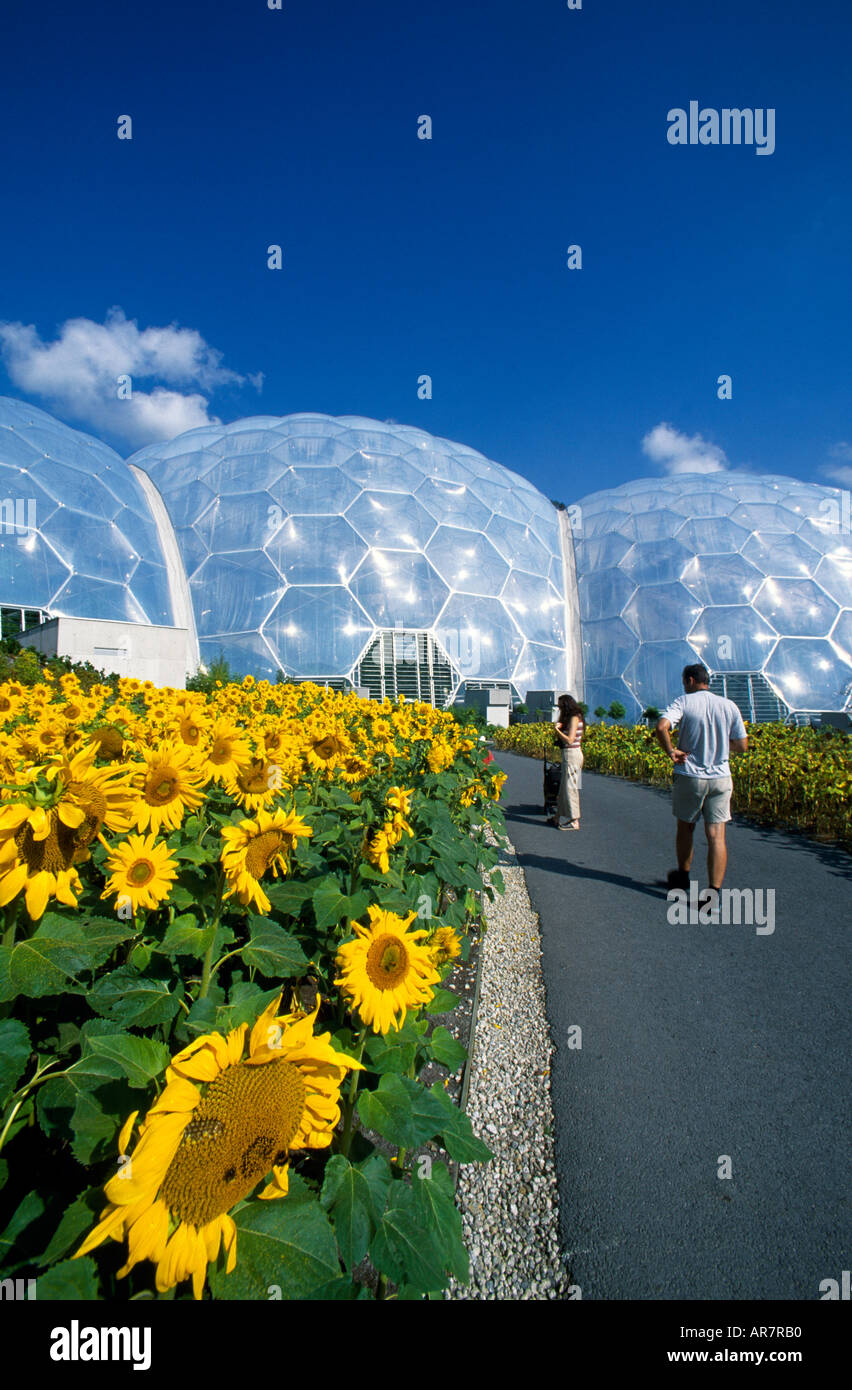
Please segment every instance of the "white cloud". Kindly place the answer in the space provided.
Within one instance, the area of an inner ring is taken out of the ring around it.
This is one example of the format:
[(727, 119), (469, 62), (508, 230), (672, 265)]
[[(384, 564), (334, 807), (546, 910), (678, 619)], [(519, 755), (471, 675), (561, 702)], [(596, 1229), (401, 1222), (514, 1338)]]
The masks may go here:
[[(222, 385), (243, 385), (246, 378), (222, 365), (222, 354), (208, 345), (197, 330), (173, 326), (141, 328), (119, 308), (112, 308), (102, 324), (86, 318), (67, 319), (53, 341), (43, 341), (33, 325), (0, 322), (0, 350), (11, 381), (23, 391), (45, 398), (55, 410), (137, 445), (168, 438), (183, 430), (220, 421), (209, 413), (208, 393)], [(131, 395), (125, 399), (118, 398), (118, 376), (131, 376)], [(261, 372), (249, 379), (260, 391), (263, 377)], [(152, 385), (144, 391), (136, 384), (141, 380)]]
[(852, 461), (852, 444), (846, 441), (839, 441), (829, 448), (828, 452), (831, 457), (845, 460)]
[(842, 465), (834, 467), (825, 467), (821, 470), (825, 476), (842, 486), (848, 486), (852, 485), (852, 465)]
[(820, 472), (829, 479), (842, 486), (852, 485), (852, 444), (846, 441), (838, 441), (828, 449), (829, 458), (840, 460), (837, 464), (823, 465)]
[(642, 450), (664, 472), (670, 474), (693, 473), (709, 473), (727, 470), (728, 462), (724, 450), (696, 435), (690, 437), (675, 429), (672, 425), (662, 422), (653, 428), (642, 440)]

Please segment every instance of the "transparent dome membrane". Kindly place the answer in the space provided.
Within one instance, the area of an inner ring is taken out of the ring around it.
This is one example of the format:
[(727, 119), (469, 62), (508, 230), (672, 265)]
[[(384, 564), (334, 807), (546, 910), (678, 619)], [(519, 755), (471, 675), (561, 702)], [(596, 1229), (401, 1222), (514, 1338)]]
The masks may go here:
[(585, 498), (578, 504), (582, 521), (575, 548), (580, 599), (587, 698), (592, 706), (618, 699), (635, 715), (648, 704), (661, 707), (681, 691), (681, 666), (700, 659), (717, 674), (744, 673), (767, 684), (791, 711), (840, 710), (849, 704), (852, 673), (848, 613), (852, 605), (852, 553), (839, 490), (778, 478), (719, 473), (637, 481)]

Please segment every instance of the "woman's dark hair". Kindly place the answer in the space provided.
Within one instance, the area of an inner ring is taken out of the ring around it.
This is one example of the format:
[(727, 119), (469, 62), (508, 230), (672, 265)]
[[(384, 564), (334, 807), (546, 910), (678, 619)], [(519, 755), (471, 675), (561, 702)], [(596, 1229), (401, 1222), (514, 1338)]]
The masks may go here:
[(576, 716), (582, 721), (584, 721), (584, 716), (582, 708), (578, 703), (571, 695), (566, 694), (559, 697), (557, 702), (559, 711), (557, 721), (555, 721), (566, 725), (572, 716)]

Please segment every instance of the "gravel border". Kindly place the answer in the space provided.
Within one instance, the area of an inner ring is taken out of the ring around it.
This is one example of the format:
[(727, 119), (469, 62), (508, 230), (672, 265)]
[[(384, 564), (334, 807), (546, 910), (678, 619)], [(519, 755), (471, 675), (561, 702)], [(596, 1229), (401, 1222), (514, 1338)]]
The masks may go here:
[(507, 840), (500, 852), (499, 866), (507, 891), (490, 902), (484, 898), (486, 928), (481, 947), (479, 998), (469, 1065), (469, 1086), (466, 1109), (475, 1131), (496, 1155), (490, 1163), (461, 1166), (456, 1197), (472, 1268), (469, 1286), (452, 1281), (445, 1297), (452, 1300), (566, 1300), (571, 1282), (560, 1246), (550, 1078), (553, 1049), (546, 1017), (539, 926), (513, 845)]

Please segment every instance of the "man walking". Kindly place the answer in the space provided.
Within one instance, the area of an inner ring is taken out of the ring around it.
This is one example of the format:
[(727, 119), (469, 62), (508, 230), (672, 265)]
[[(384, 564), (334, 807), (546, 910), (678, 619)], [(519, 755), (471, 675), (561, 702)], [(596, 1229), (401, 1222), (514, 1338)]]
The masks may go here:
[[(663, 711), (656, 726), (656, 737), (674, 765), (672, 809), (677, 820), (676, 845), (678, 868), (668, 874), (669, 888), (689, 889), (689, 874), (694, 852), (694, 829), (699, 817), (703, 815), (708, 845), (708, 880), (710, 892), (717, 895), (721, 889), (727, 864), (725, 825), (731, 819), (730, 810), (732, 787), (728, 752), (745, 752), (747, 748), (746, 730), (739, 709), (732, 701), (709, 691), (709, 673), (702, 663), (685, 666), (682, 675), (684, 695), (678, 697)], [(679, 725), (678, 748), (671, 746), (670, 728)], [(705, 894), (707, 903), (712, 903), (713, 897)]]

